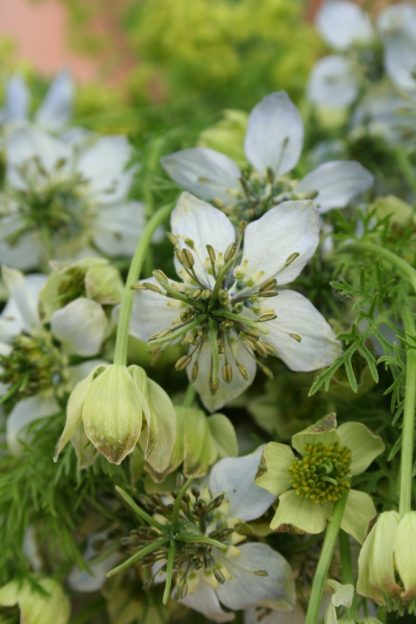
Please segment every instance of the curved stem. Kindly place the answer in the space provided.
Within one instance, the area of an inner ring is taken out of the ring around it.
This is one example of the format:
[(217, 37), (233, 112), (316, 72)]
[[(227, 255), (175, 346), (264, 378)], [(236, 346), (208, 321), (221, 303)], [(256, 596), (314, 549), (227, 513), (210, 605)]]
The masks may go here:
[[(400, 484), (399, 511), (402, 516), (411, 510), (412, 481), (413, 463), (414, 438), (416, 400), (416, 345), (407, 346), (406, 365), (405, 394), (404, 403), (402, 434), (401, 460), (400, 467)], [(412, 338), (416, 338), (415, 331), (415, 322), (411, 311), (405, 306), (402, 312), (403, 323), (406, 335)]]
[(114, 358), (114, 364), (125, 365), (127, 360), (127, 350), (130, 320), (133, 302), (134, 291), (132, 290), (132, 286), (138, 279), (154, 232), (170, 213), (172, 206), (168, 205), (158, 210), (152, 217), (147, 224), (141, 236), (137, 247), (131, 262), (124, 289), (121, 305), (119, 321), (117, 331)]
[(167, 537), (156, 541), (142, 548), (129, 558), (117, 566), (108, 571), (106, 575), (108, 579), (126, 568), (130, 566), (137, 561), (165, 545), (169, 541)]
[(196, 396), (196, 391), (193, 385), (189, 384), (185, 394), (185, 396), (182, 403), (182, 407), (192, 407), (193, 404)]
[(378, 255), (383, 258), (389, 261), (399, 269), (401, 273), (407, 277), (416, 293), (416, 270), (408, 263), (394, 253), (376, 244), (363, 242), (353, 242), (342, 246), (342, 249), (355, 250), (370, 253), (374, 255)]
[(168, 552), (166, 574), (166, 579), (164, 591), (162, 601), (163, 605), (167, 604), (170, 594), (173, 579), (173, 575), (174, 561), (176, 547), (175, 540), (171, 539)]
[(317, 567), (315, 572), (310, 599), (306, 616), (305, 624), (317, 624), (319, 616), (319, 611), (326, 583), (329, 568), (333, 555), (344, 511), (347, 498), (346, 493), (335, 505), (327, 527), (325, 537)]

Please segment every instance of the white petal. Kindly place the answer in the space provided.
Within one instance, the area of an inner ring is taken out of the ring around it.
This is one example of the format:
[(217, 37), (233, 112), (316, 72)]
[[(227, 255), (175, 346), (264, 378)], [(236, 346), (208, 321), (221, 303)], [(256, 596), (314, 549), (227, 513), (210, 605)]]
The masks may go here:
[(89, 191), (96, 201), (102, 203), (113, 203), (123, 199), (130, 187), (135, 172), (135, 168), (125, 171), (132, 154), (132, 150), (126, 138), (122, 136), (108, 136), (98, 139), (93, 146), (85, 150), (78, 160), (77, 169), (89, 182)]
[[(187, 369), (188, 378), (193, 384), (200, 395), (202, 402), (207, 409), (212, 412), (220, 408), (225, 404), (237, 397), (247, 388), (250, 386), (254, 379), (256, 371), (256, 362), (250, 347), (241, 341), (234, 333), (231, 338), (231, 346), (228, 341), (225, 348), (225, 353), (219, 356), (219, 386), (213, 394), (210, 389), (209, 382), (211, 371), (211, 349), (209, 343), (205, 342), (199, 352), (195, 354)], [(221, 373), (226, 361), (231, 365), (232, 371), (232, 382), (225, 382)], [(198, 364), (198, 374), (196, 380), (192, 382), (192, 371), (196, 360)], [(245, 370), (244, 376), (239, 370), (237, 363)]]
[(13, 234), (19, 231), (24, 224), (22, 216), (18, 213), (2, 216), (0, 222), (0, 265), (5, 265), (24, 270), (34, 269), (40, 265), (43, 251), (39, 239), (38, 232), (30, 232), (19, 236), (17, 242), (12, 244), (8, 243), (8, 237), (13, 237)]
[(289, 611), (273, 610), (268, 614), (264, 615), (264, 608), (260, 607), (253, 607), (244, 611), (244, 624), (304, 624), (305, 620), (305, 614), (299, 605), (295, 605), (293, 609)]
[(312, 70), (308, 86), (308, 96), (311, 101), (318, 105), (336, 108), (342, 108), (347, 106), (352, 103), (358, 94), (359, 84), (353, 65), (349, 59), (336, 55), (331, 55), (320, 59), (314, 66)]
[(91, 573), (78, 567), (74, 567), (69, 575), (68, 580), (69, 587), (76, 592), (92, 592), (101, 590), (106, 580), (106, 574), (119, 560), (121, 556), (117, 553), (113, 553), (96, 563), (90, 563), (100, 554), (100, 542), (104, 542), (108, 540), (108, 532), (102, 531), (88, 536), (87, 546), (84, 555), (84, 560), (88, 563)]
[(65, 162), (67, 167), (61, 166), (59, 171), (61, 176), (68, 169), (71, 155), (69, 147), (59, 140), (44, 132), (40, 128), (27, 124), (20, 124), (5, 135), (5, 144), (7, 159), (7, 173), (10, 183), (15, 186), (21, 188), (25, 188), (25, 181), (20, 174), (19, 170), (23, 164), (33, 160), (34, 158), (39, 159), (44, 168), (48, 171), (52, 171), (58, 162)]
[(228, 622), (234, 620), (234, 613), (226, 613), (221, 607), (216, 594), (212, 588), (208, 584), (201, 580), (194, 591), (186, 596), (184, 599), (179, 600), (179, 602), (194, 610), (203, 614), (212, 621), (217, 622)]
[(302, 120), (298, 110), (285, 92), (277, 92), (265, 97), (251, 112), (248, 121), (248, 128), (245, 141), (245, 152), (250, 163), (260, 172), (264, 172), (270, 167), (276, 175), (281, 175), (293, 169), (298, 161), (302, 150), (304, 129)]
[(248, 455), (236, 458), (225, 458), (216, 463), (212, 469), (209, 478), (209, 488), (214, 497), (224, 492), (226, 499), (229, 503), (228, 516), (247, 521), (253, 520), (259, 517), (268, 509), (276, 497), (254, 483), (262, 453), (262, 446), (255, 451)]
[(125, 202), (125, 203), (106, 205), (105, 204), (99, 207), (93, 229), (93, 239), (96, 245), (107, 254), (111, 256), (129, 256), (133, 255), (143, 231), (145, 219), (144, 210), (144, 206), (141, 202), (135, 201)]
[(306, 175), (298, 185), (297, 190), (305, 192), (309, 192), (316, 191), (318, 194), (315, 200), (319, 207), (320, 213), (325, 212), (333, 208), (343, 208), (357, 195), (369, 189), (373, 183), (374, 179), (373, 175), (359, 163), (354, 161), (333, 161), (322, 164), (315, 170)]
[(69, 348), (70, 352), (78, 355), (87, 356), (95, 355), (100, 349), (106, 333), (108, 321), (100, 303), (81, 297), (74, 300), (62, 308), (53, 313), (50, 321), (52, 333)]
[(162, 158), (161, 163), (168, 174), (180, 187), (206, 200), (220, 199), (227, 204), (234, 198), (229, 194), (230, 189), (234, 190), (239, 187), (240, 170), (233, 160), (217, 151), (203, 147), (198, 147), (179, 151)]
[(51, 416), (56, 414), (61, 410), (53, 397), (32, 396), (17, 403), (9, 415), (7, 421), (6, 437), (9, 450), (12, 454), (18, 455), (21, 450), (21, 444), (18, 439), (23, 440), (28, 445), (31, 441), (32, 436), (27, 432), (22, 431), (28, 424), (38, 419)]
[[(131, 318), (130, 334), (142, 340), (147, 341), (153, 335), (180, 323), (180, 314), (183, 309), (183, 305), (180, 301), (166, 297), (150, 290), (142, 290), (135, 293)], [(153, 277), (140, 281), (152, 283), (157, 286), (157, 282)], [(114, 316), (117, 318), (119, 314), (119, 306)], [(174, 284), (173, 280), (169, 280)]]
[(388, 6), (379, 14), (378, 25), (379, 30), (382, 35), (389, 35), (398, 30), (404, 30), (411, 34), (416, 35), (416, 7), (411, 5), (410, 3), (402, 3), (392, 6)]
[[(314, 253), (319, 242), (319, 215), (316, 207), (311, 201), (288, 201), (268, 211), (259, 219), (248, 225), (245, 232), (242, 263), (235, 269), (235, 276), (247, 279), (258, 285), (262, 282), (272, 277), (276, 278), (279, 285), (286, 284), (295, 279)], [(293, 254), (299, 254), (294, 259)]]
[(335, 1), (327, 0), (323, 5), (318, 14), (317, 19), (317, 27), (321, 34), (328, 43), (336, 49), (344, 50), (350, 47), (353, 43), (360, 42), (367, 42), (373, 37), (373, 31), (369, 16), (356, 4), (347, 0), (337, 0)]
[(276, 356), (284, 361), (291, 370), (298, 371), (310, 371), (322, 368), (332, 363), (335, 358), (340, 354), (340, 344), (336, 339), (330, 326), (310, 301), (297, 292), (288, 290), (281, 290), (277, 296), (267, 300), (267, 310), (272, 311), (276, 314), (277, 318), (264, 324), (269, 332), (264, 338), (275, 350)]
[(384, 60), (387, 73), (394, 84), (400, 88), (412, 91), (416, 89), (416, 33), (413, 35), (405, 31), (400, 31), (395, 34), (388, 37), (385, 43), (385, 53)]
[(69, 121), (72, 113), (72, 107), (74, 95), (74, 84), (69, 71), (63, 70), (56, 76), (35, 116), (36, 123), (49, 131), (58, 131), (64, 128)]
[[(185, 247), (191, 250), (195, 260), (194, 270), (201, 282), (209, 288), (215, 280), (206, 271), (211, 267), (206, 245), (211, 245), (214, 249), (219, 263), (228, 246), (235, 242), (235, 229), (229, 220), (222, 212), (211, 205), (185, 192), (181, 194), (177, 204), (171, 215), (171, 231), (177, 237), (181, 248)], [(185, 278), (181, 269), (177, 266), (178, 273)], [(189, 241), (191, 247), (184, 242)]]
[(27, 119), (30, 96), (26, 83), (22, 77), (18, 75), (14, 75), (6, 84), (5, 103), (5, 121), (18, 121)]
[[(292, 572), (288, 562), (268, 545), (260, 543), (246, 543), (239, 547), (240, 555), (234, 558), (224, 559), (224, 563), (231, 574), (231, 578), (217, 588), (217, 593), (222, 603), (229, 608), (235, 610), (244, 609), (256, 605), (274, 608), (278, 607), (289, 608), (295, 603), (295, 593)], [(259, 571), (265, 571), (266, 575), (255, 575)]]
[(36, 274), (25, 276), (18, 270), (3, 266), (2, 271), (2, 276), (10, 296), (10, 300), (2, 314), (2, 321), (9, 319), (14, 323), (16, 328), (29, 330), (40, 325), (38, 306), (38, 298), (39, 292), (46, 280), (46, 276), (40, 274)]

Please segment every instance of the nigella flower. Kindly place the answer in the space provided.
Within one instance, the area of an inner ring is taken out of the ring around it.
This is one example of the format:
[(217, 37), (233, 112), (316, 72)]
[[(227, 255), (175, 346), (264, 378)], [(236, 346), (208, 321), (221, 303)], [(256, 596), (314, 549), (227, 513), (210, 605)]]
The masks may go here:
[(386, 73), (391, 82), (398, 88), (414, 92), (416, 85), (414, 73), (416, 65), (416, 8), (406, 3), (388, 7), (381, 11), (376, 25), (372, 24), (369, 16), (355, 3), (348, 0), (327, 1), (322, 5), (317, 17), (317, 27), (325, 41), (339, 53), (323, 57), (317, 62), (312, 72), (308, 88), (308, 94), (311, 101), (319, 105), (336, 108), (342, 108), (354, 103), (364, 83), (378, 83)]
[(377, 513), (371, 498), (367, 493), (351, 489), (351, 478), (365, 471), (370, 464), (384, 449), (384, 444), (381, 438), (373, 433), (362, 423), (352, 422), (344, 423), (337, 428), (336, 415), (330, 414), (292, 437), (292, 446), (298, 455), (294, 453), (289, 445), (273, 442), (267, 444), (264, 448), (256, 480), (257, 484), (279, 497), (278, 507), (270, 525), (273, 530), (283, 530), (288, 527), (307, 533), (319, 533), (323, 531), (330, 516), (335, 502), (345, 495), (347, 499), (341, 526), (343, 530), (352, 535), (362, 544), (370, 523)]
[[(64, 70), (57, 74), (40, 106), (33, 117), (33, 123), (47, 131), (57, 132), (65, 129), (71, 116), (74, 92), (74, 84), (68, 71)], [(0, 125), (29, 120), (30, 93), (24, 79), (16, 73), (6, 82), (5, 91), (5, 106), (0, 112)]]
[(237, 396), (253, 382), (257, 364), (268, 374), (268, 370), (263, 363), (265, 357), (272, 354), (283, 360), (290, 369), (297, 371), (315, 370), (330, 364), (339, 352), (340, 346), (327, 322), (310, 302), (298, 292), (281, 288), (297, 277), (316, 249), (319, 238), (319, 214), (311, 201), (288, 202), (271, 209), (237, 236), (233, 225), (221, 211), (184, 192), (171, 216), (172, 237), (175, 241), (175, 260), (180, 282), (169, 279), (160, 271), (154, 272), (154, 279), (139, 282), (130, 332), (158, 349), (173, 343), (180, 343), (187, 347), (188, 353), (179, 359), (176, 365), (178, 369), (186, 368), (189, 378), (200, 394), (203, 402), (209, 410), (215, 410)]
[[(157, 510), (147, 525), (142, 525), (123, 541), (133, 552), (147, 543), (148, 555), (143, 563), (153, 575), (154, 583), (163, 582), (167, 576), (167, 552), (170, 539), (175, 541), (173, 573), (171, 588), (172, 597), (188, 607), (203, 614), (213, 622), (226, 622), (234, 619), (234, 611), (244, 610), (257, 605), (273, 609), (291, 610), (295, 597), (292, 571), (288, 562), (268, 545), (263, 543), (246, 541), (244, 536), (238, 533), (238, 525), (260, 518), (273, 502), (273, 496), (255, 485), (254, 479), (262, 449), (258, 449), (245, 457), (223, 459), (213, 467), (206, 482), (191, 486), (186, 491), (186, 502), (179, 506), (174, 504), (176, 499), (170, 495), (153, 497), (153, 501), (157, 501)], [(129, 565), (127, 560), (109, 573), (114, 574)], [(123, 497), (129, 505), (133, 502), (124, 492)]]
[(287, 175), (298, 163), (302, 151), (304, 130), (302, 120), (297, 109), (285, 92), (276, 92), (264, 98), (250, 113), (245, 141), (245, 151), (250, 167), (242, 172), (235, 162), (223, 154), (209, 148), (201, 147), (183, 150), (162, 158), (162, 164), (167, 172), (179, 186), (206, 200), (211, 201), (230, 215), (237, 224), (242, 220), (250, 221), (260, 216), (269, 209), (288, 200), (313, 198), (322, 213), (334, 208), (343, 208), (358, 194), (363, 192), (371, 186), (373, 179), (372, 175), (356, 161), (334, 161), (325, 163), (299, 181)]
[(132, 254), (142, 229), (144, 216), (143, 205), (136, 201), (126, 199), (135, 173), (135, 168), (126, 169), (133, 152), (123, 136), (86, 136), (80, 141), (64, 141), (28, 124), (14, 125), (5, 135), (6, 174), (4, 194), (1, 198), (0, 215), (0, 262), (23, 269), (36, 267), (50, 259), (74, 259), (80, 256), (99, 252), (111, 256), (124, 256)]
[[(60, 316), (55, 327), (53, 314), (51, 320), (51, 331), (44, 325), (39, 314), (38, 303), (39, 292), (46, 281), (46, 276), (39, 274), (32, 274), (25, 277), (15, 269), (3, 267), (2, 275), (10, 297), (0, 317), (0, 383), (2, 391), (2, 405), (7, 415), (6, 435), (8, 446), (11, 452), (18, 453), (20, 448), (19, 440), (23, 428), (36, 419), (54, 415), (61, 411), (59, 401), (66, 392), (96, 364), (98, 360), (88, 360), (79, 365), (69, 366), (69, 354), (85, 355), (89, 348), (89, 355), (97, 354), (107, 323), (104, 312), (93, 309), (88, 304), (79, 309)], [(58, 343), (60, 332), (65, 332), (66, 339), (63, 345)], [(74, 314), (78, 320), (76, 333), (72, 323)], [(68, 323), (72, 331), (64, 331)], [(91, 301), (92, 306), (98, 305)]]

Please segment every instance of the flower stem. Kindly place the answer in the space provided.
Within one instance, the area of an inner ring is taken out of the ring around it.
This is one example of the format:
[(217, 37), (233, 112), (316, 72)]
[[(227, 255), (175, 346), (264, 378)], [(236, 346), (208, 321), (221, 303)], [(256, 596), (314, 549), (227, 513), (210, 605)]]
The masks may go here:
[(172, 538), (169, 545), (167, 562), (166, 575), (166, 579), (164, 591), (162, 601), (163, 605), (167, 604), (170, 594), (172, 583), (173, 577), (174, 559), (176, 547), (175, 540)]
[(114, 358), (114, 364), (126, 365), (127, 359), (127, 350), (130, 320), (133, 302), (134, 291), (132, 290), (132, 286), (138, 279), (153, 235), (155, 231), (171, 212), (172, 207), (170, 204), (158, 210), (151, 218), (147, 224), (141, 236), (131, 262), (124, 289), (121, 305), (119, 321), (117, 331)]
[(153, 527), (161, 532), (162, 534), (167, 532), (167, 526), (163, 525), (156, 520), (145, 511), (139, 507), (129, 495), (121, 487), (117, 486), (115, 488), (118, 494), (122, 497), (124, 501), (137, 516), (142, 520)]
[(335, 505), (327, 527), (325, 537), (317, 567), (315, 572), (310, 599), (306, 616), (305, 624), (317, 624), (319, 616), (319, 611), (326, 583), (329, 568), (333, 555), (344, 511), (347, 498), (347, 493), (339, 499)]
[(416, 270), (411, 265), (394, 253), (384, 248), (377, 244), (364, 242), (353, 242), (342, 246), (342, 249), (349, 250), (355, 250), (369, 253), (375, 255), (377, 255), (389, 261), (399, 269), (400, 275), (406, 275), (416, 293)]
[[(341, 563), (342, 579), (343, 584), (348, 584), (355, 585), (352, 563), (350, 543), (348, 534), (344, 531), (340, 530), (338, 539), (339, 543), (339, 550)], [(353, 599), (351, 607), (347, 609), (347, 616), (354, 622), (356, 618), (356, 595), (354, 591)]]
[[(414, 439), (415, 416), (416, 404), (416, 345), (407, 345), (405, 392), (403, 417), (402, 434), (401, 460), (400, 467), (400, 482), (399, 511), (402, 516), (411, 510), (412, 481), (413, 463)], [(407, 337), (415, 338), (415, 324), (412, 313), (409, 309), (405, 306), (402, 312), (403, 323)]]
[(126, 568), (131, 566), (132, 564), (165, 545), (169, 541), (168, 538), (163, 538), (152, 543), (140, 549), (133, 555), (129, 558), (117, 566), (113, 568), (105, 575), (109, 578), (115, 575)]
[(192, 407), (193, 404), (196, 396), (196, 391), (193, 385), (189, 384), (187, 389), (182, 403), (182, 407)]

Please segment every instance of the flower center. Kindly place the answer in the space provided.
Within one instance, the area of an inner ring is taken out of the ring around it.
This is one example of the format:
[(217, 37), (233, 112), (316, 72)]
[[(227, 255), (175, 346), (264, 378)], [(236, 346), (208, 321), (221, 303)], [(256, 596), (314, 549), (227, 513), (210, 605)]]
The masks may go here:
[(51, 391), (51, 387), (59, 385), (63, 381), (65, 374), (65, 358), (53, 344), (50, 336), (46, 333), (33, 336), (22, 333), (13, 339), (11, 352), (7, 355), (0, 355), (0, 381), (9, 386), (2, 400), (11, 410), (17, 402), (30, 396)]
[(350, 487), (351, 450), (336, 442), (329, 444), (318, 443), (305, 445), (305, 453), (301, 459), (296, 459), (289, 468), (291, 476), (291, 486), (299, 497), (310, 500), (315, 503), (336, 502)]

